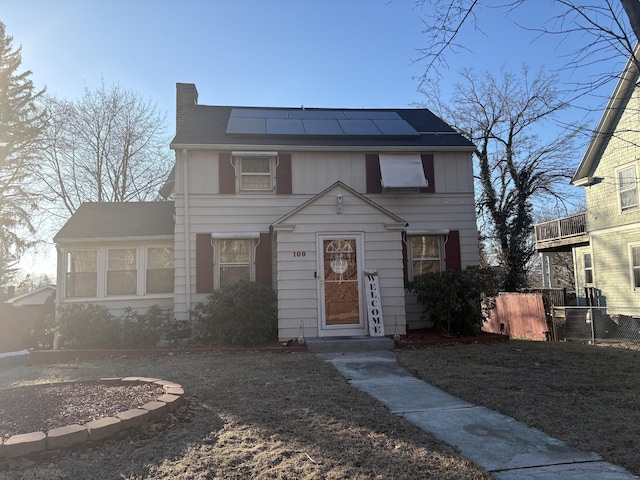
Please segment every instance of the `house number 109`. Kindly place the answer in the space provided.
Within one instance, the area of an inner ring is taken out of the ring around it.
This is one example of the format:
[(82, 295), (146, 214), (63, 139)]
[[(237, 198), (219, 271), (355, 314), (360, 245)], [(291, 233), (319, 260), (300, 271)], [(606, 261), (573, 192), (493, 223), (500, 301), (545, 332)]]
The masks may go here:
[(306, 256), (306, 252), (304, 251), (294, 251), (293, 254), (294, 257), (304, 257)]

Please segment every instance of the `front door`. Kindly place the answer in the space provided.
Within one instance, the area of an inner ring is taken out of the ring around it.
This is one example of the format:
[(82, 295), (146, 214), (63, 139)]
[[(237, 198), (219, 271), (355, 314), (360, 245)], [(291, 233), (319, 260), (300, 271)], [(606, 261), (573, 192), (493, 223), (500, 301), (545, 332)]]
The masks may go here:
[(320, 292), (320, 336), (343, 336), (362, 335), (366, 334), (360, 287), (360, 280), (362, 273), (361, 246), (362, 242), (362, 236), (358, 234), (350, 235), (320, 235), (318, 239)]

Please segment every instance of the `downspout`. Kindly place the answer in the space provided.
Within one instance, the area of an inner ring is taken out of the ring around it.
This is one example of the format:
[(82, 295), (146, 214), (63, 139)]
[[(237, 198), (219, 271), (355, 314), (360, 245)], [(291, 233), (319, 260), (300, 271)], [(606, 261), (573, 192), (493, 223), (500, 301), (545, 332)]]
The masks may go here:
[[(59, 245), (56, 245), (57, 263), (57, 282), (55, 306), (55, 316), (57, 320), (59, 310), (63, 305), (63, 301), (67, 287), (66, 283), (67, 279), (66, 272), (67, 266), (65, 262), (65, 252), (61, 249)], [(52, 350), (58, 350), (60, 346), (60, 334), (57, 327), (55, 328)]]
[(188, 157), (188, 153), (187, 149), (182, 149), (183, 171), (183, 204), (184, 218), (183, 222), (184, 233), (185, 269), (185, 302), (187, 319), (190, 319), (191, 303), (191, 285), (192, 279), (191, 270), (191, 255), (190, 232), (190, 220), (189, 203), (188, 199), (189, 195), (189, 180)]

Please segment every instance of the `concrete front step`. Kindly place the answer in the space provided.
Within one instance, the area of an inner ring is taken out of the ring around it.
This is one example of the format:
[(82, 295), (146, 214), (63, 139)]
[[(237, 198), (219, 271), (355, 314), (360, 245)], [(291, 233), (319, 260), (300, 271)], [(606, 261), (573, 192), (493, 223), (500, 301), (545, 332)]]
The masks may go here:
[(323, 337), (307, 338), (306, 342), (308, 353), (335, 353), (348, 352), (389, 351), (394, 349), (395, 343), (392, 339), (385, 337), (352, 336), (350, 337)]

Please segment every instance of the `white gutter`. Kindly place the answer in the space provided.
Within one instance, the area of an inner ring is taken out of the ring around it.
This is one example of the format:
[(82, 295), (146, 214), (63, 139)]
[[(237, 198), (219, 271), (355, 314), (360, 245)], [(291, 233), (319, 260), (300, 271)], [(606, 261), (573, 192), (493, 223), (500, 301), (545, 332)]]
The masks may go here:
[(188, 157), (188, 150), (184, 148), (182, 152), (183, 166), (183, 193), (184, 225), (185, 275), (185, 303), (187, 314), (191, 311), (191, 257), (190, 234), (190, 224), (189, 203), (188, 199), (189, 193), (189, 180)]
[(370, 145), (334, 146), (315, 146), (286, 144), (278, 145), (270, 145), (224, 144), (174, 144), (169, 147), (174, 150), (184, 149), (195, 150), (235, 150), (246, 151), (250, 147), (257, 150), (286, 151), (327, 151), (336, 152), (340, 151), (349, 152), (409, 152), (442, 152), (457, 151), (476, 152), (476, 146), (440, 146), (418, 145), (411, 146), (403, 145), (390, 146)]

